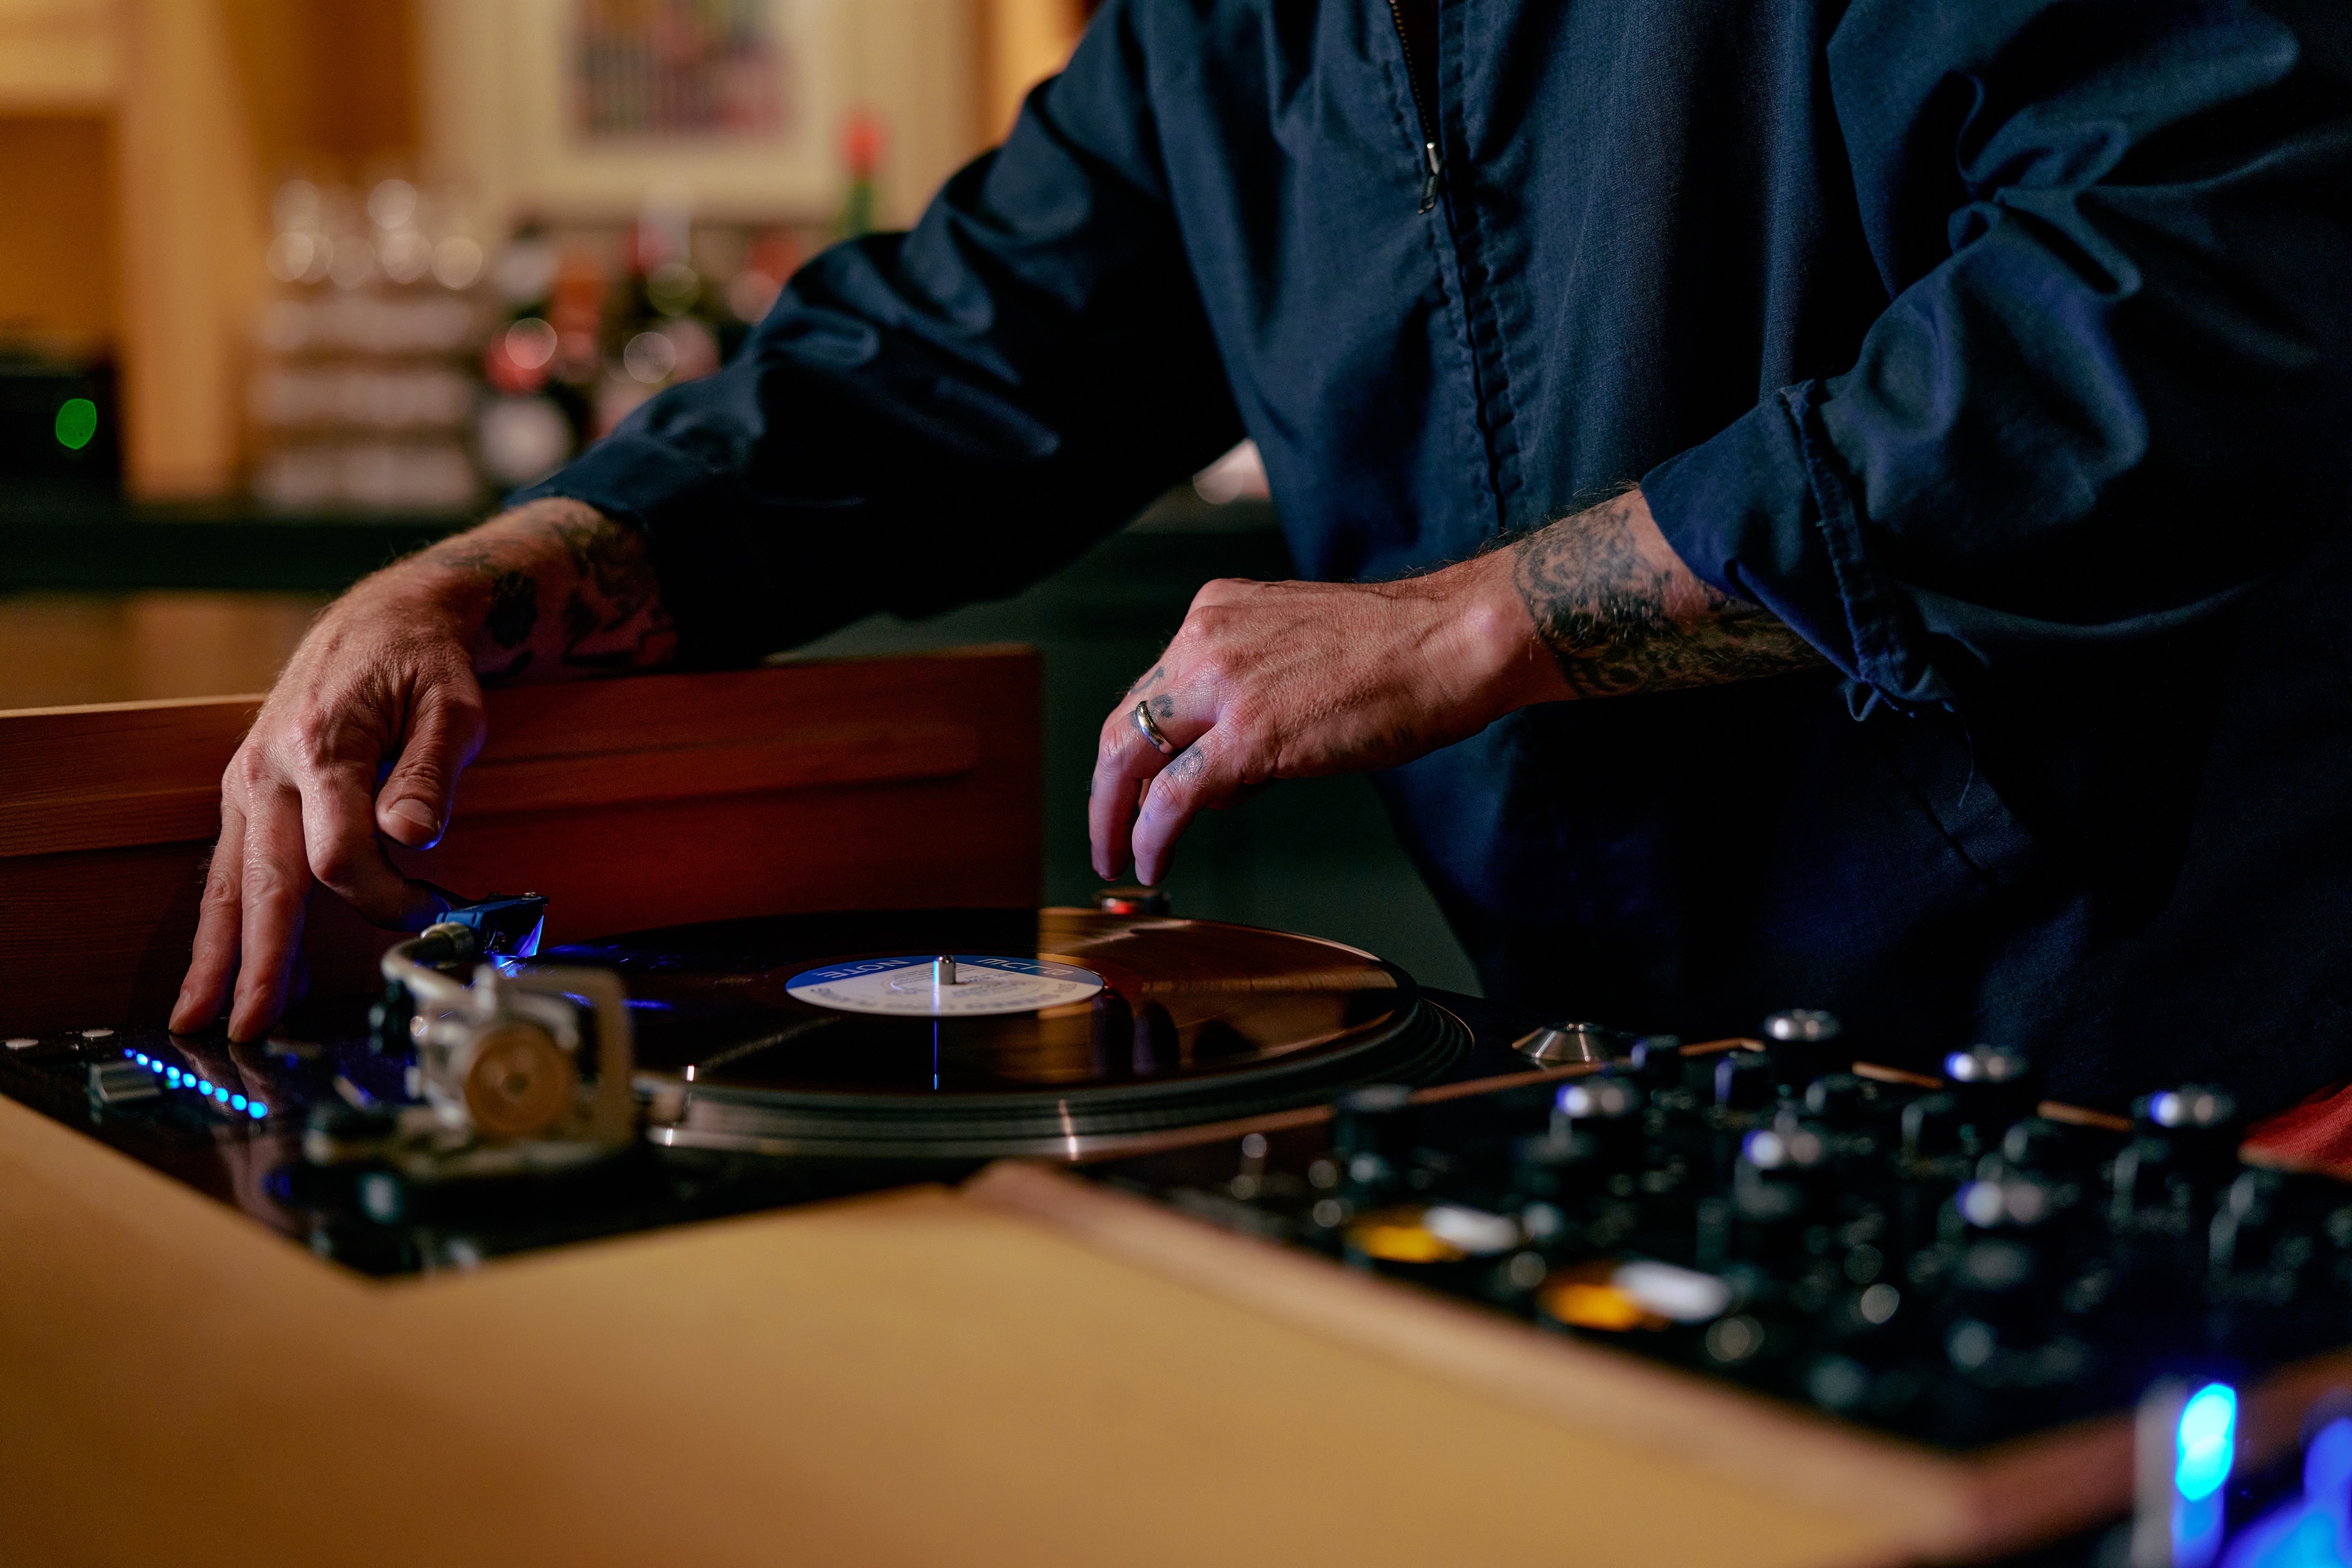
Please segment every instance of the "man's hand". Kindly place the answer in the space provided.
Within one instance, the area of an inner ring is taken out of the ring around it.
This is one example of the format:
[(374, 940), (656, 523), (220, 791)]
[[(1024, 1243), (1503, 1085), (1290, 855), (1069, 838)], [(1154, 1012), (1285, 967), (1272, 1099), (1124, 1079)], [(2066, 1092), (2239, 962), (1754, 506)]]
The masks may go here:
[[(1820, 655), (1765, 611), (1708, 587), (1673, 553), (1636, 489), (1467, 562), (1418, 577), (1363, 585), (1223, 580), (1206, 584), (1160, 660), (1103, 723), (1089, 805), (1095, 870), (1108, 879), (1132, 858), (1139, 879), (1155, 884), (1167, 871), (1175, 841), (1199, 810), (1219, 808), (1273, 779), (1364, 771), (1398, 764), (1471, 735), (1528, 703), (1746, 679), (1822, 663)], [(1177, 753), (1163, 757), (1133, 722), (1140, 700)]]
[(575, 502), (553, 500), (530, 504), (367, 579), (324, 612), (294, 654), (223, 778), (222, 829), (207, 877), (192, 963), (170, 1020), (174, 1031), (199, 1030), (217, 1017), (234, 983), (229, 1035), (249, 1040), (265, 1032), (282, 1010), (313, 879), (379, 924), (413, 930), (440, 912), (437, 900), (393, 867), (383, 840), (416, 849), (432, 846), (446, 827), (458, 775), (484, 742), (482, 683), (649, 666), (669, 658), (676, 643), (640, 534)]

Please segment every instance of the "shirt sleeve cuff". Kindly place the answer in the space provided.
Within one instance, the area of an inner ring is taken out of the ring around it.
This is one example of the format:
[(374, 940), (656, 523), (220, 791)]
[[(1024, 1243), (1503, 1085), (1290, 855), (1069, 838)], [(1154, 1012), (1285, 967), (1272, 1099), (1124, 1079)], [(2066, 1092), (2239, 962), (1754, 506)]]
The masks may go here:
[(1949, 705), (1951, 693), (1927, 658), (1916, 616), (1903, 594), (1872, 558), (1851, 488), (1819, 419), (1820, 383), (1804, 383), (1771, 395), (1717, 436), (1662, 463), (1642, 479), (1643, 496), (1668, 544), (1696, 574), (1721, 591), (1763, 605), (1852, 679), (1897, 706)]

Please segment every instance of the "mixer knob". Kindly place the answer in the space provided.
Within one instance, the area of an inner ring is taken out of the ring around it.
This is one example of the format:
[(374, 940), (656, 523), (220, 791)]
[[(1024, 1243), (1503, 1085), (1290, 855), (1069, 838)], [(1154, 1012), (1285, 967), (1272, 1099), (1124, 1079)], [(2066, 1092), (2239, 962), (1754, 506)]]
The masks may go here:
[(2161, 1137), (2143, 1136), (2133, 1139), (2116, 1157), (2113, 1169), (2113, 1223), (2128, 1227), (2141, 1225), (2143, 1217), (2180, 1209), (2189, 1198), (2188, 1185), (2172, 1145)]
[(2040, 1116), (2030, 1116), (2013, 1123), (2004, 1134), (2000, 1148), (2000, 1160), (2008, 1166), (2018, 1170), (2071, 1176), (2082, 1175), (2098, 1163), (2103, 1152), (2098, 1141), (2080, 1129)]
[(1643, 1131), (1643, 1098), (1639, 1089), (1628, 1081), (1605, 1073), (1563, 1085), (1556, 1095), (1551, 1134), (1556, 1142), (1568, 1142), (1583, 1133), (1583, 1145), (1578, 1152), (1615, 1166), (1638, 1156)]
[(1954, 1199), (1954, 1206), (1967, 1225), (1978, 1230), (2028, 1230), (2037, 1227), (2052, 1217), (2056, 1208), (2055, 1195), (2048, 1185), (2023, 1175), (2011, 1173), (1973, 1180), (1962, 1185)]
[(1916, 1098), (1905, 1106), (1902, 1117), (1903, 1151), (1906, 1159), (1915, 1162), (1934, 1162), (1963, 1152), (1966, 1146), (1965, 1126), (1960, 1108), (1951, 1095), (1938, 1093)]
[(1850, 1073), (1835, 1073), (1814, 1079), (1805, 1089), (1803, 1101), (1808, 1117), (1836, 1131), (1853, 1131), (1866, 1126), (1875, 1100), (1870, 1082)]
[(1750, 1131), (1743, 1138), (1733, 1177), (1733, 1202), (1742, 1218), (1769, 1226), (1798, 1219), (1813, 1210), (1820, 1184), (1828, 1173), (1829, 1145), (1821, 1130), (1785, 1115), (1769, 1127)]
[(1405, 1085), (1381, 1084), (1363, 1087), (1341, 1096), (1336, 1103), (1333, 1146), (1338, 1163), (1352, 1192), (1360, 1198), (1383, 1192), (1398, 1184), (1408, 1152), (1409, 1118), (1412, 1090)]
[(2249, 1168), (2237, 1177), (2217, 1207), (2209, 1234), (2210, 1269), (2217, 1279), (2265, 1267), (2283, 1228), (2280, 1199), (2287, 1179), (2277, 1172)]
[(2237, 1150), (2242, 1131), (2235, 1100), (2223, 1091), (2196, 1085), (2148, 1095), (2135, 1106), (2135, 1118), (2144, 1135), (2163, 1139), (2185, 1170), (2209, 1179), (2225, 1178), (2238, 1165)]
[(1948, 1054), (1943, 1065), (1949, 1092), (1966, 1123), (1976, 1128), (1986, 1142), (1997, 1137), (2011, 1123), (2032, 1113), (2040, 1097), (2039, 1077), (2026, 1055), (2011, 1047), (1979, 1045)]
[(1645, 1090), (1653, 1093), (1680, 1089), (1684, 1085), (1685, 1069), (1680, 1037), (1669, 1034), (1642, 1037), (1633, 1044), (1628, 1064), (1622, 1069)]
[(1792, 1009), (1771, 1014), (1764, 1022), (1763, 1032), (1770, 1057), (1781, 1066), (1780, 1083), (1795, 1092), (1822, 1073), (1850, 1066), (1851, 1053), (1838, 1047), (1843, 1029), (1833, 1014), (1816, 1009)]
[(1097, 897), (1098, 910), (1105, 914), (1127, 916), (1168, 915), (1171, 911), (1170, 895), (1165, 890), (1138, 886), (1125, 886), (1101, 889)]
[(1770, 1104), (1775, 1100), (1779, 1075), (1778, 1065), (1769, 1056), (1752, 1051), (1736, 1050), (1725, 1053), (1717, 1061), (1715, 1075), (1715, 1103), (1727, 1110), (1741, 1111), (1753, 1110)]
[(1590, 1122), (1599, 1121), (1616, 1121), (1638, 1119), (1642, 1103), (1640, 1092), (1633, 1084), (1612, 1074), (1601, 1074), (1564, 1085), (1556, 1095), (1556, 1112), (1570, 1121)]

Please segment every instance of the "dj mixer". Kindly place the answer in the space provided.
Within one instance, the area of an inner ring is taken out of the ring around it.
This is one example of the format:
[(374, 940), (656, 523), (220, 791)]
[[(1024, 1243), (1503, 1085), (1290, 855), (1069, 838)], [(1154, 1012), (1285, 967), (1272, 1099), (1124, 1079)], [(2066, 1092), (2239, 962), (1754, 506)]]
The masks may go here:
[(471, 1269), (511, 1253), (925, 1180), (955, 1182), (1134, 1259), (1319, 1329), (1450, 1366), (1520, 1402), (1615, 1414), (1636, 1440), (1707, 1449), (1755, 1475), (1801, 1476), (1812, 1457), (1920, 1516), (1919, 1555), (2247, 1568), (2344, 1562), (2352, 1425), (2329, 1425), (2352, 1360), (2352, 1184), (2246, 1160), (2243, 1121), (2225, 1091), (2187, 1084), (2114, 1112), (2049, 1103), (2032, 1062), (2003, 1047), (1954, 1052), (1936, 1079), (1881, 1067), (1825, 1012), (1777, 1013), (1749, 1039), (1691, 1042), (1515, 1017), (1470, 998), (1425, 994), (1397, 968), (1333, 942), (1174, 918), (1147, 895), (1117, 893), (1095, 910), (835, 914), (677, 928), (537, 952), (541, 900), (488, 900), (393, 950), (372, 1005), (315, 1008), (257, 1047), (119, 1026), (6, 1037), (0, 1090), (208, 1193), (336, 1262), (374, 1275)]

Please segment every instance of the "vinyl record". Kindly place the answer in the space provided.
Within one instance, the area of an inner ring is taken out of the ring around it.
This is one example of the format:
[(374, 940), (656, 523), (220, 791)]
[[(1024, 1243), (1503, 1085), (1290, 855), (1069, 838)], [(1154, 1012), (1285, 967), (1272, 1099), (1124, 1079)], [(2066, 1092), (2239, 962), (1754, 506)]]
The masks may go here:
[(952, 1158), (1102, 1152), (1157, 1131), (1317, 1104), (1366, 1081), (1427, 1082), (1467, 1048), (1467, 1034), (1394, 966), (1337, 942), (1215, 922), (1051, 908), (1013, 911), (848, 912), (674, 928), (553, 951), (545, 960), (618, 969), (631, 996), (640, 1084), (683, 1112), (651, 1133), (662, 1144), (803, 1155)]

